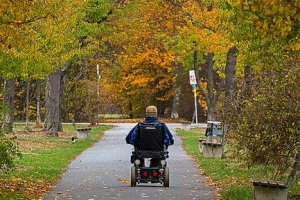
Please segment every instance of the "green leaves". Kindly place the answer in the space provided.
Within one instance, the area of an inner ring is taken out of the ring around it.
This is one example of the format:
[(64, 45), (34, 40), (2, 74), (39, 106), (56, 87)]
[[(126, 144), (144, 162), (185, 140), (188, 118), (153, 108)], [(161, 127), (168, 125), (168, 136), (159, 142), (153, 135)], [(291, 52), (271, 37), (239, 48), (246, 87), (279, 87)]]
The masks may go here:
[(16, 137), (12, 137), (10, 138), (7, 136), (0, 133), (0, 170), (6, 172), (14, 168), (15, 166), (16, 159), (22, 157), (22, 155), (18, 147), (17, 146), (15, 141)]
[[(96, 25), (87, 20), (89, 13), (85, 10), (87, 3), (92, 7), (91, 2), (97, 2), (93, 1), (68, 0), (66, 1), (53, 0), (45, 1), (30, 1), (26, 0), (21, 2), (17, 1), (4, 1), (0, 6), (0, 52), (2, 52), (0, 58), (0, 67), (3, 66), (2, 75), (18, 77), (27, 78), (29, 74), (39, 78), (44, 77), (56, 67), (60, 67), (69, 60), (89, 55), (91, 51), (95, 49), (91, 47), (96, 43), (91, 39), (99, 30)], [(101, 12), (104, 17), (106, 12), (102, 12), (104, 9), (108, 9), (109, 3), (103, 3), (96, 1), (101, 5), (99, 9), (94, 9), (93, 12), (97, 13)], [(9, 71), (14, 66), (18, 66), (18, 71)], [(5, 62), (9, 56), (10, 62)]]
[(251, 1), (237, 0), (238, 1), (231, 0), (227, 0), (225, 4), (222, 5), (222, 9), (224, 9), (224, 13), (232, 12), (235, 17), (230, 20), (236, 27), (233, 31), (233, 35), (239, 43), (239, 52), (246, 56), (246, 62), (253, 66), (266, 66), (270, 69), (281, 65), (283, 56), (298, 56), (300, 48), (299, 29), (298, 25), (300, 20), (299, 7), (300, 6), (298, 2), (279, 0), (261, 1), (255, 0)]

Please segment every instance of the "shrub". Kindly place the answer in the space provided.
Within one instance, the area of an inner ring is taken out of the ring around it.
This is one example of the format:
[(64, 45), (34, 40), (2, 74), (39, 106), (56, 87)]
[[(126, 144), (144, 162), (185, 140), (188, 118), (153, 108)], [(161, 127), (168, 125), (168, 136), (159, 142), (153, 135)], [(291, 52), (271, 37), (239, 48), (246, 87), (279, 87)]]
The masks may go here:
[(16, 137), (9, 137), (6, 135), (0, 134), (0, 170), (6, 172), (13, 169), (15, 167), (15, 163), (16, 159), (21, 158), (22, 156), (20, 151), (15, 141)]
[(300, 95), (299, 91), (300, 85), (300, 70), (297, 66), (291, 69), (281, 71), (280, 76), (278, 74), (269, 74), (258, 84), (253, 87), (250, 94), (239, 97), (232, 106), (227, 116), (227, 120), (230, 125), (230, 130), (228, 134), (228, 139), (234, 147), (233, 155), (240, 158), (250, 165), (257, 164), (262, 164), (275, 166), (279, 172), (283, 172), (290, 163), (289, 157), (293, 157), (294, 149), (300, 149)]

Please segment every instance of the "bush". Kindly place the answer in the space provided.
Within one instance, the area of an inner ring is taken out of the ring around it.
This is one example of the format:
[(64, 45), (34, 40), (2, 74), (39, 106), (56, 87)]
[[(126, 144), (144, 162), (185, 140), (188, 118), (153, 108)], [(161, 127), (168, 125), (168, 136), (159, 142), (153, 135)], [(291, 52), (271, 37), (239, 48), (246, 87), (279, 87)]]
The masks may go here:
[(227, 116), (228, 123), (230, 124), (230, 130), (228, 134), (228, 139), (234, 147), (234, 156), (241, 158), (250, 165), (257, 164), (262, 164), (275, 166), (279, 172), (283, 172), (290, 163), (289, 158), (293, 156), (295, 148), (299, 150), (300, 146), (300, 95), (299, 91), (300, 85), (300, 69), (296, 66), (295, 68), (281, 71), (280, 76), (278, 74), (268, 74), (263, 81), (253, 87), (250, 94), (246, 96), (240, 96), (232, 107)]
[(16, 159), (21, 158), (22, 156), (20, 151), (15, 141), (16, 137), (13, 137), (9, 138), (8, 136), (1, 134), (0, 135), (0, 170), (6, 172), (13, 169), (15, 167), (15, 163)]

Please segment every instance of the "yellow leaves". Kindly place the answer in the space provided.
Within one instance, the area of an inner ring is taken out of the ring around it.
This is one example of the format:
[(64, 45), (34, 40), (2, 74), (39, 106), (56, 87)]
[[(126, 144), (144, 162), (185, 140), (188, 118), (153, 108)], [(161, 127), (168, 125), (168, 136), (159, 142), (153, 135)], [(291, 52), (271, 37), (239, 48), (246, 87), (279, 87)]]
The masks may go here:
[[(0, 180), (0, 188), (8, 190), (14, 193), (16, 191), (18, 191), (18, 193), (22, 193), (25, 197), (28, 197), (28, 199), (33, 199), (40, 195), (45, 193), (50, 190), (51, 186), (52, 188), (51, 184), (45, 182), (40, 180), (34, 181), (29, 180), (25, 180), (21, 178), (14, 177), (9, 180), (1, 179)], [(1, 190), (0, 193), (1, 195)]]
[(159, 64), (161, 61), (161, 57), (160, 59), (159, 53), (157, 49), (146, 49), (146, 52), (145, 53), (141, 53), (137, 56), (141, 58), (139, 59), (143, 61), (141, 62), (145, 62), (153, 64)]
[(130, 180), (123, 180), (123, 183), (130, 183)]
[[(240, 10), (241, 9), (243, 8), (245, 4), (245, 0), (242, 0), (237, 2), (237, 6)], [(234, 5), (234, 0), (229, 0), (229, 4)]]
[(284, 46), (284, 50), (286, 50), (299, 51), (300, 49), (300, 41), (298, 38), (298, 42), (294, 44), (291, 44)]
[(124, 180), (120, 177), (116, 179), (118, 180), (116, 181), (122, 181), (124, 183), (130, 183), (130, 180), (124, 179)]
[(278, 9), (279, 13), (282, 14), (286, 11), (284, 7), (283, 6), (279, 6)]
[(138, 76), (136, 76), (132, 82), (131, 83), (131, 84), (136, 86), (139, 87), (145, 87), (153, 80), (154, 80), (153, 78)]
[(169, 68), (174, 60), (175, 56), (173, 52), (162, 52), (158, 49), (156, 48), (154, 49), (145, 49), (145, 51), (141, 53), (131, 54), (133, 55), (127, 54), (125, 54), (121, 57), (124, 62), (125, 65), (123, 66), (132, 66), (130, 67), (138, 66), (143, 64), (152, 65), (158, 65), (165, 68)]
[[(300, 14), (298, 9), (293, 2), (282, 0), (264, 0), (260, 1), (256, 0), (253, 1), (237, 0), (235, 5), (238, 10), (239, 8), (238, 14), (242, 16), (240, 19), (244, 24), (245, 19), (249, 21), (249, 25), (252, 25), (253, 30), (265, 40), (273, 40), (276, 44), (281, 43), (289, 43), (293, 42), (298, 35), (298, 26), (300, 18)], [(289, 50), (297, 51), (299, 50), (298, 46), (293, 44), (285, 47), (291, 49)], [(231, 4), (234, 5), (234, 3)]]
[(166, 23), (166, 28), (170, 30), (174, 28), (173, 22), (168, 20)]
[[(0, 50), (5, 52), (13, 57), (21, 58), (23, 62), (17, 65), (25, 68), (30, 62), (30, 68), (35, 72), (39, 73), (44, 77), (45, 75), (41, 73), (46, 73), (51, 70), (50, 65), (60, 62), (58, 65), (62, 65), (65, 61), (70, 59), (75, 53), (78, 53), (78, 41), (76, 38), (78, 31), (76, 22), (81, 12), (77, 12), (83, 8), (83, 1), (76, 0), (72, 1), (71, 0), (61, 1), (57, 0), (39, 1), (32, 1), (27, 0), (23, 1), (4, 1), (0, 6)], [(14, 72), (15, 77), (27, 71), (19, 70), (18, 74)]]
[(140, 99), (142, 95), (142, 97), (146, 101), (144, 102), (137, 101), (140, 103), (134, 106), (138, 106), (154, 98), (155, 98), (159, 101), (163, 101), (168, 100), (172, 97), (173, 93), (172, 88), (174, 84), (174, 80), (172, 75), (173, 71), (172, 63), (174, 62), (174, 53), (162, 52), (158, 49), (147, 49), (142, 53), (133, 54), (129, 56), (121, 57), (124, 59), (123, 66), (123, 72), (121, 78), (120, 84), (121, 90), (126, 92), (126, 97), (130, 96), (132, 99)]
[(13, 177), (12, 179), (11, 177), (11, 181), (15, 183), (21, 182), (24, 181), (20, 178)]

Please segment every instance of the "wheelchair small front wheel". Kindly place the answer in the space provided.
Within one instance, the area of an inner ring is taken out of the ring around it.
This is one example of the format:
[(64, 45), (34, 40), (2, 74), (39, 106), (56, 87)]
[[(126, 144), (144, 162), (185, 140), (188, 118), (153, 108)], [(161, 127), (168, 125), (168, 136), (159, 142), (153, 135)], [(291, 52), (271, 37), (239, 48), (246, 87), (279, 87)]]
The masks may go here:
[(134, 187), (136, 186), (136, 180), (137, 182), (136, 173), (136, 168), (137, 167), (133, 166), (131, 168), (131, 186)]
[(164, 187), (169, 187), (169, 168), (170, 167), (166, 166), (164, 172)]

